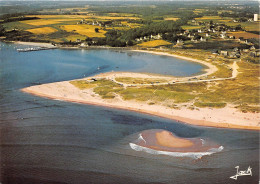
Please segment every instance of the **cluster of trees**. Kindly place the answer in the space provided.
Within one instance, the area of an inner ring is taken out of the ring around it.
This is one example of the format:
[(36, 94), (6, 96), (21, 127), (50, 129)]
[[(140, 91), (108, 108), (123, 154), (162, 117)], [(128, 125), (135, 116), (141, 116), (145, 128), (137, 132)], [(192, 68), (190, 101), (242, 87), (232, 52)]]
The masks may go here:
[(29, 17), (19, 16), (17, 17), (13, 16), (9, 16), (2, 19), (3, 20), (2, 23), (14, 22), (19, 21), (29, 20), (40, 19), (37, 17)]
[(0, 36), (4, 36), (5, 34), (5, 29), (1, 23), (0, 25)]

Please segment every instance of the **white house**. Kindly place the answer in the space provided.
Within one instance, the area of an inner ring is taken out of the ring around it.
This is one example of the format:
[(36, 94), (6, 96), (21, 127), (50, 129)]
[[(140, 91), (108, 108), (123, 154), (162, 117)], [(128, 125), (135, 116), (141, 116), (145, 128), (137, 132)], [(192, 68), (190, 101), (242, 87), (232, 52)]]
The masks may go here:
[(254, 21), (258, 21), (258, 14), (254, 14)]

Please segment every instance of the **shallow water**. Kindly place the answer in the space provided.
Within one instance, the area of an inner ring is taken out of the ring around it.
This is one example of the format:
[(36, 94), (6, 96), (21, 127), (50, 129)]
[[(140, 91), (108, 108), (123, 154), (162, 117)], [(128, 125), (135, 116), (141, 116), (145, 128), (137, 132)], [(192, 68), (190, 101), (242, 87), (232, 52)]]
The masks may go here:
[[(149, 115), (128, 111), (45, 99), (20, 92), (19, 89), (39, 82), (44, 83), (79, 78), (113, 70), (120, 71), (154, 72), (162, 73), (166, 70), (167, 74), (178, 75), (191, 75), (200, 71), (202, 66), (169, 57), (163, 57), (141, 53), (135, 54), (126, 52), (122, 53), (108, 50), (51, 50), (22, 53), (18, 53), (13, 49), (14, 45), (6, 45), (1, 42), (0, 59), (0, 102), (1, 178), (0, 183), (20, 183), (25, 184), (30, 183), (80, 183), (84, 184), (89, 183), (186, 183), (258, 183), (259, 177), (259, 133), (254, 131), (220, 129), (191, 126), (174, 121)], [(211, 140), (223, 146), (224, 150), (198, 160), (190, 158), (180, 158), (163, 155), (154, 155), (143, 152), (138, 152), (131, 149), (129, 143), (136, 138), (139, 132), (149, 129), (165, 129), (181, 137), (192, 138), (199, 137)], [(236, 174), (235, 166), (240, 166), (240, 170), (246, 170), (249, 165), (252, 169), (253, 176), (241, 176), (236, 180), (228, 178)]]

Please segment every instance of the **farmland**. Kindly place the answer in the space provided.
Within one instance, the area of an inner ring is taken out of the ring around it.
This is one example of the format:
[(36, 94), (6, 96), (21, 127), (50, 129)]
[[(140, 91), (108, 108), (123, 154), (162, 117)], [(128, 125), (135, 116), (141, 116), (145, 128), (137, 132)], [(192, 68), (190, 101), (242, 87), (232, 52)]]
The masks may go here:
[(164, 20), (170, 20), (175, 21), (179, 19), (180, 18), (174, 17), (165, 17)]
[(197, 21), (209, 22), (212, 21), (216, 23), (223, 23), (232, 22), (233, 20), (233, 19), (228, 17), (212, 16), (202, 16), (204, 17), (196, 18), (194, 19)]
[(60, 21), (54, 20), (30, 20), (28, 21), (22, 21), (21, 23), (27, 24), (35, 26), (40, 26), (47, 25), (56, 24), (60, 23)]
[[(105, 35), (103, 35), (107, 32), (101, 29), (100, 30), (100, 26), (86, 25), (63, 25), (65, 26), (61, 26), (60, 28), (68, 32), (75, 32), (81, 35), (84, 35), (90, 37), (105, 37)], [(95, 28), (98, 28), (99, 30), (97, 33), (95, 30)]]
[(162, 40), (154, 40), (152, 41), (144, 42), (141, 44), (139, 44), (139, 46), (146, 47), (156, 47), (166, 45), (172, 45), (172, 43)]
[(234, 36), (237, 38), (243, 37), (245, 39), (249, 39), (254, 38), (259, 39), (259, 35), (243, 31), (238, 31), (240, 32), (229, 32), (226, 34)]
[(48, 34), (56, 32), (57, 30), (51, 27), (44, 27), (40, 28), (37, 28), (25, 30), (35, 34)]

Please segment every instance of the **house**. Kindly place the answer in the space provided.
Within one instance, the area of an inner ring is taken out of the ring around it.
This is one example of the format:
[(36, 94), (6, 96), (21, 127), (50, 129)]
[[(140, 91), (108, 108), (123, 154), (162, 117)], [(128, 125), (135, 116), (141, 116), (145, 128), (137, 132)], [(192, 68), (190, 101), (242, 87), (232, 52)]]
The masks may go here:
[(234, 52), (238, 52), (239, 50), (237, 47), (233, 49)]
[(80, 44), (81, 47), (85, 47), (89, 45), (87, 44), (85, 42)]
[(234, 52), (229, 52), (228, 55), (230, 58), (240, 58), (240, 54), (237, 52), (236, 52), (232, 51)]
[(220, 51), (220, 55), (227, 56), (228, 55), (228, 51)]
[(202, 37), (201, 36), (200, 41), (206, 41), (206, 39)]
[(77, 41), (78, 43), (82, 41), (80, 39), (76, 39), (76, 43)]
[(206, 35), (206, 37), (209, 37), (210, 36), (207, 32)]
[(177, 42), (177, 44), (179, 44), (183, 43), (183, 41), (178, 39)]
[(223, 40), (225, 38), (225, 34), (220, 34), (220, 36)]
[(254, 14), (254, 20), (255, 22), (258, 21), (258, 14)]
[(255, 50), (255, 48), (256, 47), (252, 46), (250, 48), (251, 52), (253, 50)]

